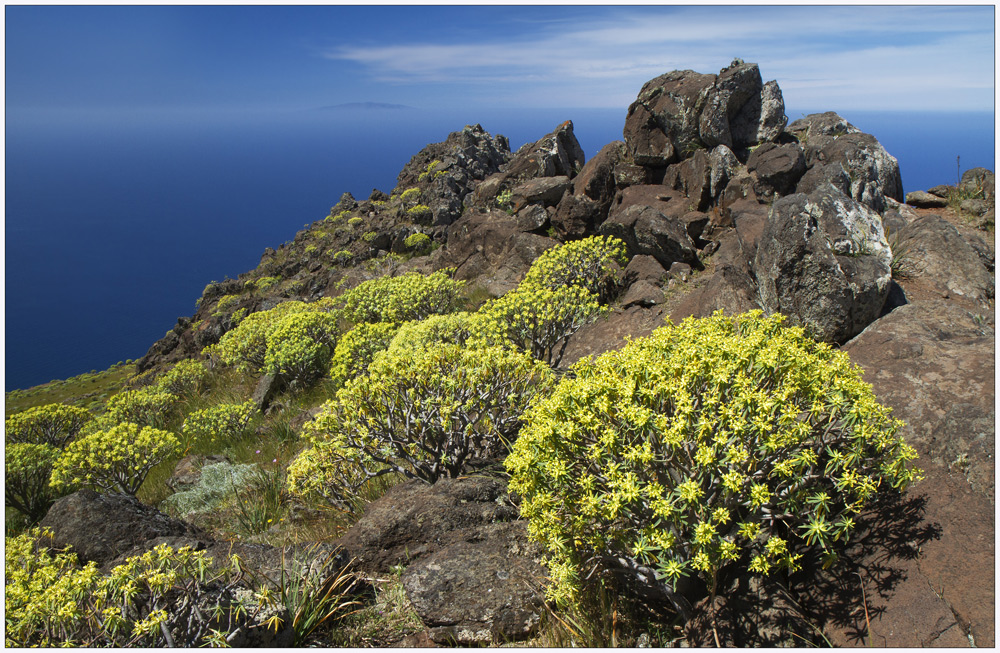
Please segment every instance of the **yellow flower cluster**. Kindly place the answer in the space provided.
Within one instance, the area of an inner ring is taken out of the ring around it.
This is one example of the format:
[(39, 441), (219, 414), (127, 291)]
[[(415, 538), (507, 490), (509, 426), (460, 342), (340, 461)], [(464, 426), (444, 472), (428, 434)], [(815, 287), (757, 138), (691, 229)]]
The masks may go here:
[[(142, 555), (129, 558), (108, 575), (101, 574), (94, 562), (79, 566), (75, 553), (53, 552), (44, 544), (51, 533), (36, 528), (13, 538), (5, 537), (5, 644), (9, 647), (41, 646), (134, 647), (195, 646), (207, 643), (213, 631), (246, 611), (246, 607), (235, 601), (234, 588), (239, 577), (236, 564), (214, 564), (204, 551), (195, 552), (189, 546), (176, 550), (166, 545), (160, 545)], [(214, 588), (213, 598), (203, 602), (208, 587)]]
[(339, 388), (350, 380), (364, 374), (377, 353), (384, 350), (388, 347), (399, 327), (397, 324), (388, 322), (358, 324), (340, 339), (334, 351), (330, 367), (330, 376)]
[[(536, 393), (544, 393), (551, 387), (553, 376), (548, 367), (520, 352), (498, 347), (475, 349), (439, 343), (422, 350), (383, 352), (369, 365), (366, 376), (349, 381), (305, 428), (305, 435), (314, 443), (314, 451), (303, 465), (323, 472), (323, 484), (332, 488), (328, 492), (341, 491), (342, 472), (337, 469), (348, 463), (361, 470), (361, 478), (372, 478), (391, 471), (432, 482), (442, 476), (459, 476), (468, 461), (502, 456), (520, 428), (522, 413)], [(321, 460), (333, 463), (327, 473), (315, 462)]]
[(54, 488), (81, 486), (92, 486), (108, 492), (118, 492), (135, 495), (151, 469), (178, 451), (179, 443), (174, 434), (148, 426), (142, 427), (134, 423), (122, 423), (108, 429), (89, 434), (70, 443), (52, 468), (51, 483)]
[(627, 261), (625, 242), (610, 236), (594, 236), (588, 238), (572, 241), (544, 252), (535, 260), (526, 275), (523, 284), (555, 290), (565, 286), (577, 285), (606, 300), (614, 289), (624, 266)]
[(775, 568), (796, 569), (805, 550), (828, 554), (831, 543), (848, 539), (856, 516), (883, 488), (904, 488), (921, 474), (907, 464), (917, 456), (897, 433), (901, 425), (879, 402), (845, 354), (807, 338), (801, 328), (787, 328), (780, 315), (766, 318), (758, 311), (735, 317), (715, 316), (667, 325), (617, 351), (578, 363), (547, 398), (538, 400), (525, 416), (526, 425), (505, 464), (512, 475), (510, 489), (523, 497), (521, 509), (532, 537), (548, 548), (553, 581), (550, 595), (560, 601), (575, 601), (581, 571), (592, 568), (596, 560), (625, 557), (656, 572), (657, 582), (674, 583), (685, 574), (701, 574), (711, 586), (719, 570), (746, 555), (751, 572), (765, 573)]
[(33, 407), (8, 417), (5, 422), (5, 442), (10, 443), (23, 443), (46, 444), (61, 448), (78, 434), (83, 427), (93, 418), (87, 410), (75, 406), (60, 404), (49, 404)]
[(251, 400), (240, 404), (218, 404), (204, 409), (191, 412), (185, 419), (181, 431), (184, 442), (185, 452), (197, 443), (226, 443), (243, 435), (247, 430), (251, 421), (258, 412), (255, 405)]

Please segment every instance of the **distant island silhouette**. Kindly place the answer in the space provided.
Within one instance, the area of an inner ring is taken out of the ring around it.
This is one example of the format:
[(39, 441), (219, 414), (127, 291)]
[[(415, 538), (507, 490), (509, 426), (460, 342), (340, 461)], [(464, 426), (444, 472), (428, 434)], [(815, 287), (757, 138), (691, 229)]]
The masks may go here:
[(373, 110), (414, 110), (415, 107), (399, 104), (372, 102), (353, 102), (351, 103), (346, 103), (321, 107), (320, 110), (350, 110), (354, 109)]

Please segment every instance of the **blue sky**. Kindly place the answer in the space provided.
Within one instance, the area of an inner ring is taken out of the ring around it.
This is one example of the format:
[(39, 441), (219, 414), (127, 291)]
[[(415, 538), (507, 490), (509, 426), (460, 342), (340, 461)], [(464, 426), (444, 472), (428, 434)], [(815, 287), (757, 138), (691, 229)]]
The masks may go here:
[(390, 102), (430, 109), (464, 106), (505, 107), (626, 107), (645, 81), (669, 70), (686, 68), (714, 73), (736, 56), (759, 63), (764, 79), (778, 79), (787, 106), (806, 109), (937, 110), (994, 110), (994, 6), (711, 6), (707, 7), (507, 6), (477, 7), (449, 6), (6, 6), (6, 109), (123, 111), (296, 110), (349, 102)]

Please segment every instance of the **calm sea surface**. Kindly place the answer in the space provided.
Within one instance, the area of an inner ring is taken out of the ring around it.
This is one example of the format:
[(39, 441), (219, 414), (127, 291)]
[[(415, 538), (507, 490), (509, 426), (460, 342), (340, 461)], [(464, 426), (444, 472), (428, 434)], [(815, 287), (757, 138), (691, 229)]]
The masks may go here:
[[(620, 136), (626, 111), (572, 109), (465, 113), (386, 110), (366, 113), (312, 112), (264, 116), (136, 116), (114, 120), (101, 116), (65, 118), (8, 112), (6, 125), (5, 320), (5, 389), (12, 390), (107, 367), (121, 360), (139, 357), (183, 315), (191, 315), (205, 284), (255, 268), (263, 249), (289, 240), (306, 224), (325, 216), (344, 191), (365, 199), (374, 187), (389, 192), (401, 167), (426, 144), (443, 140), (451, 132), (478, 121), (489, 132), (508, 136), (512, 149), (543, 136), (565, 119), (573, 119), (576, 134), (588, 157)], [(844, 113), (861, 130), (874, 134), (900, 162), (905, 191), (956, 181), (956, 155), (963, 171), (974, 166), (995, 167), (993, 114)], [(791, 121), (809, 111), (788, 109)]]

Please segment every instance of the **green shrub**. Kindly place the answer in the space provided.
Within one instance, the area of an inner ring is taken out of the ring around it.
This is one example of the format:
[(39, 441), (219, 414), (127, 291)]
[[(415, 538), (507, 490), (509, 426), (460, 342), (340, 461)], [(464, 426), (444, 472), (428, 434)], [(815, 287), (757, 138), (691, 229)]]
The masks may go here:
[(107, 492), (120, 492), (135, 496), (152, 467), (178, 453), (180, 444), (172, 433), (150, 427), (141, 427), (137, 424), (123, 423), (104, 431), (99, 431), (80, 438), (69, 444), (54, 466), (52, 473), (52, 487), (57, 488), (80, 485), (91, 486)]
[(218, 300), (213, 316), (219, 316), (231, 312), (234, 307), (238, 304), (241, 298), (239, 295), (224, 295)]
[(48, 444), (58, 448), (64, 447), (68, 441), (72, 440), (92, 418), (91, 412), (75, 406), (60, 404), (49, 404), (31, 408), (8, 417), (5, 422), (5, 442), (10, 443)]
[(216, 344), (207, 347), (202, 351), (206, 355), (215, 357), (224, 364), (233, 366), (241, 371), (252, 374), (261, 374), (265, 366), (268, 345), (267, 336), (277, 322), (288, 314), (324, 311), (326, 307), (318, 302), (311, 304), (298, 301), (286, 301), (269, 310), (256, 312), (249, 315), (235, 328), (224, 334)]
[(469, 336), (469, 326), (470, 314), (466, 312), (457, 312), (440, 315), (432, 315), (422, 320), (415, 320), (404, 323), (394, 335), (388, 348), (395, 353), (401, 354), (406, 351), (425, 349), (434, 344), (453, 344), (460, 345), (465, 344)]
[(265, 276), (256, 280), (255, 285), (257, 290), (264, 291), (273, 286), (281, 282), (281, 278), (278, 276)]
[(805, 549), (834, 557), (833, 542), (848, 540), (858, 514), (883, 487), (903, 488), (920, 474), (905, 465), (917, 455), (896, 433), (901, 425), (876, 398), (846, 354), (808, 339), (801, 328), (784, 328), (780, 314), (766, 319), (757, 311), (733, 318), (720, 314), (666, 326), (594, 361), (584, 360), (526, 415), (526, 425), (507, 462), (511, 490), (523, 496), (521, 510), (533, 538), (548, 547), (552, 598), (571, 602), (595, 564), (623, 565), (668, 596), (680, 577), (700, 574), (714, 594), (718, 570), (739, 560), (752, 572), (763, 574), (777, 568), (796, 570)]
[(417, 232), (407, 237), (404, 241), (405, 247), (411, 250), (418, 251), (423, 251), (429, 248), (431, 244), (431, 238), (426, 234)]
[(201, 388), (209, 372), (200, 361), (186, 359), (179, 362), (170, 370), (161, 376), (155, 385), (161, 390), (168, 393), (181, 396), (188, 396), (196, 394)]
[[(407, 351), (397, 355), (381, 354), (370, 364), (367, 376), (354, 379), (339, 391), (336, 398), (324, 404), (320, 413), (304, 427), (305, 433), (334, 471), (342, 465), (357, 465), (366, 479), (393, 472), (434, 483), (441, 476), (459, 476), (470, 459), (486, 459), (503, 455), (520, 427), (521, 414), (533, 396), (551, 387), (552, 373), (547, 367), (518, 352), (501, 348), (473, 350), (453, 345), (437, 345), (422, 351)], [(331, 486), (338, 481), (330, 475)]]
[(267, 346), (263, 369), (266, 374), (279, 374), (293, 383), (307, 383), (325, 373), (329, 368), (329, 364), (339, 331), (337, 324), (337, 315), (324, 312), (299, 312), (285, 315), (276, 321), (269, 330), (266, 337)]
[(403, 192), (400, 196), (401, 201), (405, 202), (409, 202), (416, 201), (420, 198), (421, 194), (421, 190), (416, 187), (412, 187)]
[(340, 315), (353, 324), (383, 322), (400, 323), (411, 320), (424, 318), (433, 314), (453, 312), (460, 302), (460, 292), (466, 282), (453, 280), (442, 270), (426, 276), (414, 271), (397, 277), (383, 277), (367, 281), (348, 291), (336, 299), (341, 308)]
[(369, 231), (362, 234), (362, 240), (365, 242), (370, 243), (375, 240), (378, 235), (378, 231)]
[(186, 417), (181, 431), (186, 451), (196, 444), (225, 444), (244, 435), (248, 429), (251, 422), (258, 412), (253, 400), (240, 404), (218, 404), (205, 409), (194, 411)]
[(550, 249), (541, 254), (533, 263), (521, 284), (543, 287), (553, 290), (570, 285), (579, 285), (605, 300), (613, 293), (617, 285), (617, 276), (627, 261), (626, 246), (621, 240), (614, 237), (596, 236), (571, 242)]
[(428, 205), (419, 204), (407, 209), (407, 214), (410, 219), (414, 221), (420, 221), (429, 220), (432, 215), (432, 210)]
[[(75, 554), (62, 552), (53, 554), (48, 547), (36, 544), (36, 540), (51, 536), (50, 532), (34, 529), (15, 538), (5, 538), (5, 644), (10, 647), (40, 646), (119, 647), (146, 647), (189, 646), (224, 643), (225, 636), (246, 620), (247, 607), (236, 600), (236, 589), (241, 577), (235, 564), (213, 564), (204, 551), (196, 552), (187, 547), (177, 550), (162, 544), (140, 556), (132, 557), (106, 575), (101, 574), (93, 561), (80, 568)], [(257, 610), (264, 604), (257, 596)]]
[(395, 323), (360, 323), (344, 335), (337, 344), (333, 354), (330, 369), (330, 377), (339, 386), (356, 377), (364, 374), (377, 353), (386, 349), (389, 345), (399, 327)]
[(101, 425), (129, 423), (148, 426), (162, 426), (168, 421), (173, 410), (179, 401), (178, 396), (162, 390), (156, 386), (149, 386), (136, 390), (125, 390), (108, 399), (106, 403), (106, 412), (101, 418)]
[(494, 345), (512, 345), (555, 367), (560, 363), (569, 338), (583, 326), (608, 313), (608, 309), (600, 305), (597, 297), (581, 286), (568, 286), (552, 290), (542, 287), (522, 284), (514, 290), (485, 304), (469, 321), (469, 344), (473, 346)]
[(351, 217), (347, 222), (350, 227), (356, 227), (360, 225), (364, 222), (363, 218), (359, 217)]
[(49, 444), (19, 443), (8, 443), (5, 449), (5, 506), (15, 508), (27, 517), (32, 524), (43, 518), (52, 504), (60, 495), (49, 486), (53, 466), (61, 453), (59, 449)]

